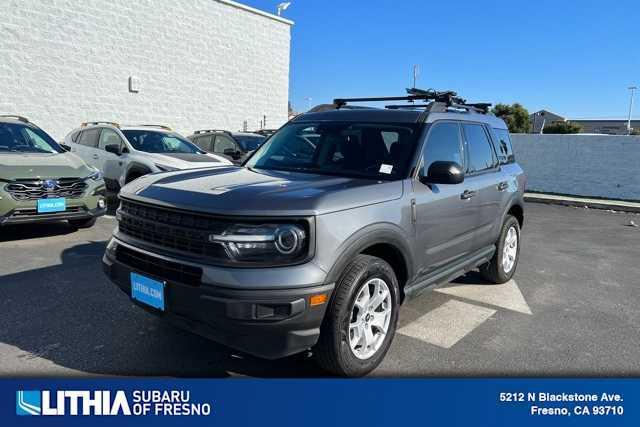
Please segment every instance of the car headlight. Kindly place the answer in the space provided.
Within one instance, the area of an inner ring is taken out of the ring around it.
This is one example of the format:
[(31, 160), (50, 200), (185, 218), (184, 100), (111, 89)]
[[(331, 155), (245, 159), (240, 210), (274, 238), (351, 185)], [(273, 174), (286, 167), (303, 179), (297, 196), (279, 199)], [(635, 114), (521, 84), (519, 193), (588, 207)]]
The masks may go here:
[(155, 166), (159, 169), (164, 172), (172, 171), (176, 171), (180, 169), (178, 168), (166, 165), (160, 164), (155, 164)]
[(239, 224), (230, 226), (220, 234), (209, 235), (209, 240), (213, 243), (218, 243), (224, 246), (226, 254), (232, 261), (244, 263), (261, 263), (286, 264), (301, 261), (309, 255), (309, 234), (304, 224), (267, 224), (253, 225)]

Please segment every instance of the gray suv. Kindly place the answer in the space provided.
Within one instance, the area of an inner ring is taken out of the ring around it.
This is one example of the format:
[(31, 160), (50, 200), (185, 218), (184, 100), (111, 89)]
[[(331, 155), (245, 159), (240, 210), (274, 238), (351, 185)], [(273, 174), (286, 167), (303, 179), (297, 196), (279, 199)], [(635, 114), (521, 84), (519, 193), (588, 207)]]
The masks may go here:
[[(453, 93), (428, 91), (406, 97), (335, 99), (336, 110), (300, 115), (281, 128), (241, 166), (224, 166), (214, 169), (170, 172), (145, 176), (121, 189), (118, 225), (103, 257), (104, 271), (136, 304), (181, 327), (247, 353), (266, 358), (278, 358), (311, 349), (321, 366), (338, 375), (361, 376), (375, 368), (383, 359), (395, 334), (400, 304), (435, 284), (447, 282), (477, 267), (489, 282), (502, 283), (513, 277), (518, 260), (524, 215), (523, 192), (526, 178), (515, 160), (504, 121), (486, 113), (487, 104), (467, 104)], [(402, 100), (415, 102), (378, 109), (343, 108), (348, 102)]]

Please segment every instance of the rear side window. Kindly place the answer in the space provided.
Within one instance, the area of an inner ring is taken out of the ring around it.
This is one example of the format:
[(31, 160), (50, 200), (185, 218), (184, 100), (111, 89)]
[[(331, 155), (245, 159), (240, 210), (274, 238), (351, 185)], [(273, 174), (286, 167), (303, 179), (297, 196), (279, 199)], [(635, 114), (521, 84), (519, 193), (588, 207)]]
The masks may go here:
[(75, 143), (79, 142), (78, 141), (78, 137), (80, 136), (81, 132), (79, 129), (71, 134), (71, 140)]
[(496, 148), (500, 164), (506, 164), (515, 162), (515, 157), (513, 153), (512, 145), (509, 133), (507, 129), (503, 129), (493, 128), (494, 134), (496, 138)]
[(456, 162), (462, 167), (464, 165), (461, 145), (459, 124), (452, 122), (442, 122), (433, 125), (429, 134), (423, 153), (423, 159), (422, 166), (419, 172), (419, 176), (425, 176), (428, 172), (429, 168), (433, 162), (440, 161), (445, 161)]
[(202, 136), (195, 139), (195, 144), (200, 148), (205, 151), (209, 152), (213, 151), (212, 144), (213, 137), (212, 135), (208, 135), (206, 136)]
[(472, 124), (466, 123), (462, 125), (467, 144), (468, 162), (467, 173), (474, 173), (479, 172), (496, 167), (496, 161), (493, 149), (486, 132), (483, 126), (479, 124)]
[(100, 133), (100, 129), (90, 129), (82, 132), (82, 133), (78, 141), (79, 144), (94, 148), (98, 146), (99, 137)]

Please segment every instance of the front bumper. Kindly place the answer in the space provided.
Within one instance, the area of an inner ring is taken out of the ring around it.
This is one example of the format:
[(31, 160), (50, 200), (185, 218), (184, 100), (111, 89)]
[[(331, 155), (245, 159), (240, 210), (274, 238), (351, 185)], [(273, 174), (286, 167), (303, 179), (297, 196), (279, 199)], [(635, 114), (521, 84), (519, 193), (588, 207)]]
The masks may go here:
[[(78, 220), (89, 219), (105, 215), (107, 211), (104, 180), (96, 182), (91, 182), (89, 186), (82, 197), (74, 198), (67, 198), (67, 209), (63, 212), (45, 213), (37, 213), (37, 200), (15, 200), (0, 186), (0, 225), (20, 224), (55, 221), (62, 220)], [(100, 200), (105, 206), (100, 208)]]
[[(180, 327), (240, 351), (263, 358), (276, 359), (301, 352), (315, 345), (318, 339), (327, 303), (311, 307), (310, 300), (312, 295), (325, 294), (328, 302), (334, 285), (328, 285), (283, 289), (233, 289), (202, 283), (196, 267), (154, 257), (145, 251), (139, 251), (114, 239), (109, 245), (103, 259), (103, 272), (125, 293), (131, 297), (130, 274), (134, 272), (165, 282), (165, 311), (159, 311), (132, 299), (134, 303)], [(261, 274), (257, 268), (256, 274)]]

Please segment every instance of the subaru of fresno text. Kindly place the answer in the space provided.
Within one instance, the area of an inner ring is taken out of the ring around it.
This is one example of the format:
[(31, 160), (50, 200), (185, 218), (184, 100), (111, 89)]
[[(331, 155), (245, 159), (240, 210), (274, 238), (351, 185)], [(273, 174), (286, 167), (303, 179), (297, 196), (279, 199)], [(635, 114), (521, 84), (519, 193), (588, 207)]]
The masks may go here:
[(66, 220), (73, 226), (79, 228), (91, 227), (99, 216), (106, 213), (105, 184), (99, 171), (89, 166), (74, 154), (68, 152), (45, 132), (26, 118), (18, 116), (0, 116), (0, 225), (62, 220)]
[(199, 130), (187, 138), (198, 146), (198, 147), (207, 152), (213, 153), (226, 158), (235, 164), (241, 164), (265, 141), (266, 137), (255, 133), (239, 132), (232, 132), (221, 130)]
[(167, 127), (159, 125), (122, 126), (111, 122), (89, 122), (70, 132), (65, 138), (65, 144), (71, 147), (71, 151), (93, 166), (103, 172), (105, 181), (109, 190), (116, 190), (135, 179), (146, 174), (158, 172), (211, 167), (232, 164), (229, 160), (222, 157), (206, 153), (185, 138)]
[(517, 267), (523, 219), (524, 173), (514, 159), (506, 123), (486, 112), (487, 104), (466, 104), (452, 92), (428, 91), (405, 99), (430, 101), (422, 108), (412, 105), (387, 109), (342, 109), (348, 100), (335, 100), (335, 111), (303, 114), (290, 121), (258, 149), (242, 166), (166, 173), (143, 177), (122, 189), (117, 227), (103, 257), (104, 272), (137, 304), (186, 329), (244, 352), (266, 358), (278, 358), (311, 349), (321, 366), (337, 375), (356, 376), (367, 374), (382, 361), (395, 334), (400, 304), (434, 284), (445, 282), (477, 267), (492, 284), (510, 280)]

